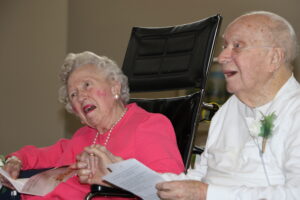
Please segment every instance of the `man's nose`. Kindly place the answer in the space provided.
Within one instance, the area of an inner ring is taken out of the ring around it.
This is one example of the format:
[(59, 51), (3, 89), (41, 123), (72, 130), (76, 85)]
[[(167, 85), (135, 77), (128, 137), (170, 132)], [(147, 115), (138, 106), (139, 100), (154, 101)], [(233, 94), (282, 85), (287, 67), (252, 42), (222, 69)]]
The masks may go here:
[(227, 48), (223, 49), (217, 58), (218, 63), (222, 65), (223, 65), (230, 62), (232, 58), (232, 50), (230, 48)]

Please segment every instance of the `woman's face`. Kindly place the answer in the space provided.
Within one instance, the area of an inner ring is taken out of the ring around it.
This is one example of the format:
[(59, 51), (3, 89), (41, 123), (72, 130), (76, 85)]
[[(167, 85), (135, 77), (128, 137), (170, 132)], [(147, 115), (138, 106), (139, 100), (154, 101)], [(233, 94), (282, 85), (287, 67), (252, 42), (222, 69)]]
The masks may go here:
[(119, 84), (116, 82), (108, 81), (104, 76), (100, 69), (93, 65), (85, 65), (78, 68), (72, 72), (68, 80), (68, 97), (73, 108), (75, 114), (81, 119), (82, 123), (94, 128), (99, 127), (105, 127), (109, 123), (110, 123), (109, 119), (112, 119), (112, 112), (116, 104), (116, 100), (114, 99), (114, 95), (119, 93)]

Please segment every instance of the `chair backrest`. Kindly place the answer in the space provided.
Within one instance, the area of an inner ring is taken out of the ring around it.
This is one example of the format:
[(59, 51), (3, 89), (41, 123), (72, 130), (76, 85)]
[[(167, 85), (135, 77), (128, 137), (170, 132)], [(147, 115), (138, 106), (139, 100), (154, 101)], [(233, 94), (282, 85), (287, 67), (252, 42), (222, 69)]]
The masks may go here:
[(161, 113), (168, 117), (173, 124), (176, 135), (177, 142), (179, 150), (181, 154), (186, 170), (189, 165), (191, 153), (192, 152), (196, 129), (197, 127), (197, 119), (199, 115), (199, 108), (202, 97), (202, 92), (197, 92), (191, 95), (169, 98), (147, 99), (140, 99), (142, 98), (135, 99), (131, 99), (131, 102), (136, 102), (140, 106), (146, 110), (150, 112)]
[(215, 42), (222, 18), (219, 14), (193, 23), (169, 27), (149, 28), (133, 27), (123, 64), (123, 72), (127, 75), (131, 92), (139, 92), (158, 91), (182, 89), (196, 89), (196, 94), (179, 97), (152, 99), (132, 99), (131, 101), (137, 102), (140, 106), (151, 112), (158, 112), (167, 116), (171, 121), (174, 127), (176, 133), (178, 146), (185, 164), (186, 168), (188, 167), (196, 130), (197, 128), (197, 121), (201, 107), (208, 71), (212, 61)]
[(212, 61), (214, 46), (217, 34), (221, 21), (221, 16), (217, 15), (192, 23), (170, 27), (156, 28), (145, 28), (133, 27), (125, 57), (123, 64), (123, 72), (128, 76), (130, 88), (132, 92), (171, 90), (178, 89), (195, 88), (204, 89), (210, 64)]

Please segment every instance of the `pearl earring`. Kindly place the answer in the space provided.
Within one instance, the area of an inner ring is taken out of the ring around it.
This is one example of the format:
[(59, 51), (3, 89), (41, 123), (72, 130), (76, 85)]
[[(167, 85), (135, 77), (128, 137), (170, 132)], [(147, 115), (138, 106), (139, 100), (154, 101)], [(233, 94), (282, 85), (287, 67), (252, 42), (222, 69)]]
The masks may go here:
[(119, 99), (119, 95), (117, 94), (115, 94), (114, 97), (114, 99), (117, 99), (115, 100)]

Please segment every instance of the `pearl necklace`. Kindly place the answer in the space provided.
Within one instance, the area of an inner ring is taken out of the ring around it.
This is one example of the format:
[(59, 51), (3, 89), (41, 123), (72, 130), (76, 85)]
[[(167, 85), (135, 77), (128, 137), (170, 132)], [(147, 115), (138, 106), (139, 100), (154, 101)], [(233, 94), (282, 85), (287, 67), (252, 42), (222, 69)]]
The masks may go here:
[[(104, 146), (107, 146), (108, 143), (112, 132), (114, 128), (118, 123), (124, 116), (127, 111), (127, 108), (125, 108), (124, 112), (122, 114), (119, 119), (115, 122), (109, 130), (109, 132), (104, 143)], [(95, 145), (99, 135), (99, 132), (97, 132), (95, 138), (93, 140), (92, 145)]]

